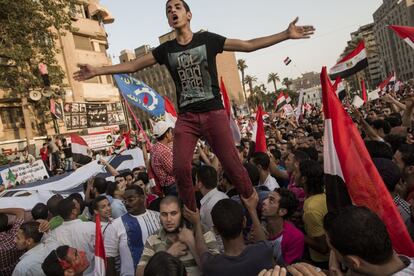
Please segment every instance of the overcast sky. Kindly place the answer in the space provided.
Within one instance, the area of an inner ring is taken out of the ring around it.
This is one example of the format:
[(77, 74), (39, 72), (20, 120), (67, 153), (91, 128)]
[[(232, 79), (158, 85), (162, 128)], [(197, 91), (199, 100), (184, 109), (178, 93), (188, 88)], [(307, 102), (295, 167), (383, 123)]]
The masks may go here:
[[(300, 17), (299, 24), (313, 24), (317, 31), (311, 40), (290, 41), (284, 42), (270, 48), (247, 54), (237, 52), (236, 57), (245, 59), (248, 66), (247, 73), (258, 77), (258, 84), (263, 83), (267, 85), (267, 75), (271, 72), (277, 72), (281, 78), (287, 77), (294, 78), (305, 72), (314, 71), (319, 72), (323, 65), (330, 67), (335, 63), (350, 37), (350, 33), (356, 30), (360, 26), (373, 22), (372, 14), (381, 4), (383, 0), (293, 0), (289, 1), (275, 0), (210, 0), (206, 1), (196, 0), (187, 0), (193, 14), (192, 27), (193, 31), (204, 29), (232, 38), (249, 39), (282, 31), (286, 28), (291, 20), (296, 16)], [(158, 37), (170, 31), (165, 15), (165, 0), (101, 0), (102, 5), (108, 8), (115, 19), (114, 23), (105, 26), (109, 36), (109, 53), (116, 56), (115, 63), (119, 62), (118, 56), (123, 48), (132, 50), (144, 44), (155, 46), (159, 44)], [(293, 61), (287, 68), (283, 61), (288, 55)]]

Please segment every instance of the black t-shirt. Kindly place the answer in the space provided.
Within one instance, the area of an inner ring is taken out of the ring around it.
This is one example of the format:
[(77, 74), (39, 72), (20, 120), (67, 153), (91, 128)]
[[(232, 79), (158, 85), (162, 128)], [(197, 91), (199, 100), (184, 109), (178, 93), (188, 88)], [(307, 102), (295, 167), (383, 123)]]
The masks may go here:
[(162, 65), (166, 65), (175, 83), (177, 95), (179, 113), (192, 112), (197, 113), (210, 111), (224, 108), (222, 103), (217, 73), (216, 62), (216, 55), (223, 52), (223, 49), (226, 38), (216, 34), (208, 32), (201, 32), (199, 33), (194, 33), (192, 41), (185, 46), (178, 44), (176, 40), (172, 40), (164, 43), (152, 51), (153, 55), (158, 63)]
[(257, 276), (262, 269), (270, 269), (274, 267), (273, 258), (273, 248), (269, 241), (263, 241), (252, 245), (248, 245), (242, 253), (238, 256), (229, 256), (222, 254), (218, 255), (214, 255), (208, 252), (203, 254), (201, 257), (201, 261), (203, 269), (203, 275), (208, 276), (222, 276), (238, 276), (242, 275), (249, 276)]

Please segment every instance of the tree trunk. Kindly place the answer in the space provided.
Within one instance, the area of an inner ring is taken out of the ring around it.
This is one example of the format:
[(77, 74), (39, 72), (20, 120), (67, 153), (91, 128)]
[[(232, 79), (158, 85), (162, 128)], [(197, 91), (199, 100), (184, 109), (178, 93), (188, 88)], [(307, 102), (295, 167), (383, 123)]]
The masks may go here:
[(277, 90), (276, 81), (277, 80), (273, 80), (273, 82), (275, 89), (275, 94)]
[(24, 93), (21, 98), (23, 117), (24, 117), (25, 131), (27, 144), (27, 148), (30, 154), (34, 155), (35, 153), (35, 148), (33, 136), (33, 132), (30, 117), (30, 113), (28, 107), (28, 102), (27, 97)]

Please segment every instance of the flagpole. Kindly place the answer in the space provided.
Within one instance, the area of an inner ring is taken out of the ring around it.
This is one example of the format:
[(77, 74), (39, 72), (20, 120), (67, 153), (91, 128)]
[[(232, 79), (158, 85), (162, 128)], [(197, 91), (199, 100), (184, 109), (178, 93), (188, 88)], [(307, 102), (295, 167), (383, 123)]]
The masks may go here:
[(125, 102), (125, 106), (126, 105), (128, 109), (130, 114), (133, 116), (134, 120), (140, 131), (141, 132), (143, 132), (144, 136), (145, 139), (148, 144), (151, 145), (151, 143), (146, 133), (142, 127), (142, 126), (137, 118), (133, 112), (132, 108), (130, 106), (126, 100), (124, 98)]

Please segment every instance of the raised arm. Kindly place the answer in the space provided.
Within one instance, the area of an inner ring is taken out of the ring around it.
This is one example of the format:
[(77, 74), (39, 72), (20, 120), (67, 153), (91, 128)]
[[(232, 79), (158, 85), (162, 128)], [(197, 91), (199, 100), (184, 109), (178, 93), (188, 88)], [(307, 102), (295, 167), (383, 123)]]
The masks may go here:
[(298, 16), (295, 20), (290, 23), (288, 28), (284, 31), (276, 34), (264, 37), (257, 38), (249, 40), (231, 39), (226, 39), (224, 46), (224, 51), (252, 52), (261, 49), (269, 47), (289, 39), (306, 39), (311, 37), (315, 30), (313, 26), (296, 26), (296, 22), (297, 23), (299, 19)]
[(109, 75), (123, 73), (132, 73), (153, 65), (157, 63), (152, 53), (146, 55), (125, 63), (115, 65), (98, 67), (94, 67), (90, 65), (80, 65), (80, 70), (74, 73), (74, 79), (78, 81), (82, 81), (101, 75)]

